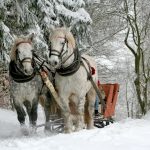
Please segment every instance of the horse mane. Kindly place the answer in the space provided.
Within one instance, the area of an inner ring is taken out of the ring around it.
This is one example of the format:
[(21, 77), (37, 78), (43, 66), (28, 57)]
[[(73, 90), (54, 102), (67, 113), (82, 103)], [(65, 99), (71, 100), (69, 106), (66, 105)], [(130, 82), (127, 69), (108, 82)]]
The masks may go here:
[(11, 61), (15, 61), (16, 59), (16, 53), (17, 47), (19, 43), (31, 43), (31, 40), (29, 38), (25, 37), (21, 36), (23, 37), (20, 37), (15, 40), (13, 45), (12, 46), (10, 53), (10, 59)]
[(75, 47), (76, 43), (75, 45), (75, 40), (72, 33), (66, 28), (64, 27), (60, 27), (62, 28), (58, 28), (54, 29), (52, 34), (49, 39), (50, 39), (50, 41), (53, 39), (55, 39), (59, 37), (64, 37), (65, 36), (68, 42), (68, 47), (71, 48), (75, 49), (76, 45)]

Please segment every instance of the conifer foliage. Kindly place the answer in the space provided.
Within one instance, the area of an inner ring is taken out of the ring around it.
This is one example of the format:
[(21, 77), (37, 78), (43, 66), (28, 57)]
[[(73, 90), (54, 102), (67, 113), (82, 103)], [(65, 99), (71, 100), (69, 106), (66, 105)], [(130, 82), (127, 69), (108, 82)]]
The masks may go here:
[(85, 9), (84, 10), (85, 2), (82, 0), (0, 0), (0, 63), (5, 62), (3, 63), (8, 64), (9, 60), (9, 53), (11, 45), (13, 41), (16, 37), (22, 34), (25, 35), (33, 32), (36, 35), (34, 43), (35, 43), (35, 48), (38, 52), (40, 54), (46, 54), (48, 51), (48, 43), (47, 38), (50, 33), (50, 28), (54, 26), (63, 26), (65, 25), (67, 27), (72, 26), (72, 30), (75, 36), (76, 36), (77, 42), (81, 44), (82, 42), (81, 40), (84, 34), (84, 36), (86, 35), (87, 27), (92, 21), (89, 15)]

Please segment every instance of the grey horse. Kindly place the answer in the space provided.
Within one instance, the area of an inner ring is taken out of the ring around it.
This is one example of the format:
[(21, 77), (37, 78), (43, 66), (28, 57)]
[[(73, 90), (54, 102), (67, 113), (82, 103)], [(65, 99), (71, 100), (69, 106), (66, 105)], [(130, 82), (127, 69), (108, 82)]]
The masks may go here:
[[(36, 64), (34, 60), (33, 53), (33, 47), (32, 42), (34, 34), (29, 35), (31, 36), (25, 37), (21, 37), (16, 39), (14, 44), (11, 50), (11, 56), (10, 54), (11, 61), (9, 65), (10, 81), (10, 85), (11, 97), (13, 101), (13, 104), (17, 112), (18, 121), (20, 122), (21, 128), (24, 134), (34, 133), (36, 128), (38, 102), (40, 97), (45, 101), (46, 101), (44, 109), (45, 111), (46, 118), (46, 122), (50, 121), (49, 120), (49, 109), (51, 101), (51, 96), (50, 92), (48, 92), (47, 88), (41, 88), (43, 87), (43, 83), (41, 78), (39, 74), (36, 69)], [(29, 131), (25, 124), (25, 121), (26, 111), (29, 117), (30, 126)], [(24, 108), (25, 106), (26, 110), (25, 112)]]

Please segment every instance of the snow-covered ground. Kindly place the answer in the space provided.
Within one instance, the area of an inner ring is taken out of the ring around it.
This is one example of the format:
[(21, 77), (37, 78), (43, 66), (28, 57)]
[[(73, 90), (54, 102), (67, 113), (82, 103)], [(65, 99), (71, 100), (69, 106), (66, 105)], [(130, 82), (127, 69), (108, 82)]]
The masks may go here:
[[(23, 136), (19, 130), (19, 125), (16, 118), (16, 113), (8, 110), (0, 109), (0, 150), (150, 150), (150, 112), (145, 118), (138, 120), (128, 119), (117, 122), (106, 127), (101, 129), (96, 128), (92, 130), (82, 130), (82, 131), (69, 134), (47, 135), (44, 134), (43, 129), (39, 129), (36, 135), (27, 137)], [(41, 110), (39, 113), (38, 123), (43, 122), (44, 118)]]

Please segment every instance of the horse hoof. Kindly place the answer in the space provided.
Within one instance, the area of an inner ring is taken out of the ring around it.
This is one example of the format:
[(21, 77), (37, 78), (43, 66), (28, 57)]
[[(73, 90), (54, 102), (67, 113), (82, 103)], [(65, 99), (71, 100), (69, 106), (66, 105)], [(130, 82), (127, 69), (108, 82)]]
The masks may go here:
[(88, 130), (94, 129), (94, 126), (89, 126), (91, 127), (87, 127)]
[(77, 128), (76, 127), (75, 132), (78, 132), (84, 128)]
[(67, 133), (72, 133), (72, 130), (70, 129), (66, 129), (65, 128), (64, 133), (69, 134)]
[(29, 135), (29, 131), (27, 127), (24, 125), (22, 125), (21, 128), (21, 132), (24, 136), (28, 136)]
[(29, 134), (32, 135), (36, 134), (36, 127), (33, 127), (33, 126), (29, 128)]

